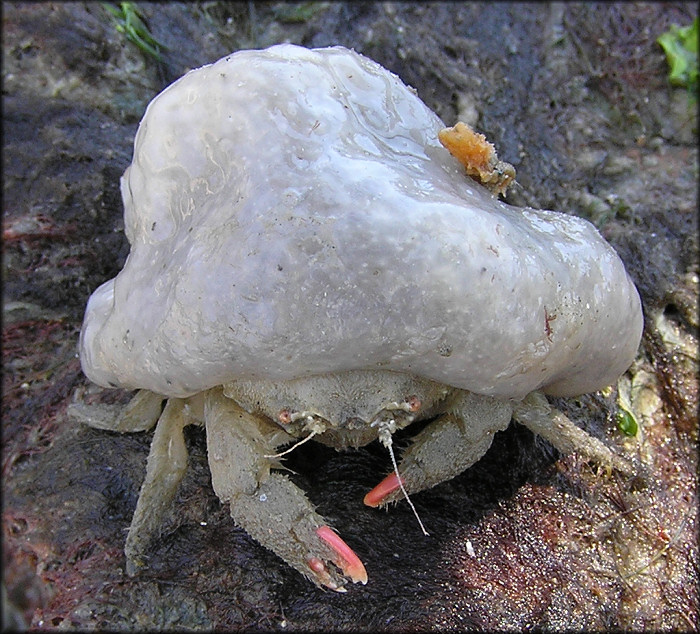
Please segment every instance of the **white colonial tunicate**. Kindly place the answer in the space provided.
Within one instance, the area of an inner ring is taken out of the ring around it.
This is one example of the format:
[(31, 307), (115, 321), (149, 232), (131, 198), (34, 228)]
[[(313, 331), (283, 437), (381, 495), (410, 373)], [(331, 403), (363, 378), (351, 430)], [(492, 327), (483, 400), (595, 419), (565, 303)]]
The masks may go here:
[(519, 399), (537, 388), (554, 395), (574, 395), (598, 389), (613, 382), (632, 362), (641, 336), (642, 318), (639, 296), (616, 253), (589, 222), (566, 214), (511, 207), (465, 176), (463, 168), (437, 140), (444, 123), (399, 78), (367, 58), (341, 47), (313, 50), (281, 44), (262, 51), (241, 51), (184, 76), (151, 101), (136, 136), (133, 161), (121, 180), (130, 253), (122, 272), (96, 290), (88, 304), (79, 349), (86, 376), (100, 385), (147, 389), (163, 395), (182, 397), (238, 379), (279, 380), (358, 369), (396, 370), (485, 395)]

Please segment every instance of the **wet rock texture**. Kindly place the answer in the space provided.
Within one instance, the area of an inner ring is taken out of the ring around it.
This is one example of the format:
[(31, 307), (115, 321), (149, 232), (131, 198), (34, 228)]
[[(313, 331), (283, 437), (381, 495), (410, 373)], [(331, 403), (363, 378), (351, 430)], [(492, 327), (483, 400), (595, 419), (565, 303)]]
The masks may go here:
[[(697, 116), (685, 90), (668, 86), (664, 56), (654, 39), (672, 23), (689, 24), (695, 4), (613, 4), (232, 3), (142, 4), (152, 35), (168, 47), (159, 63), (122, 37), (101, 4), (3, 4), (3, 547), (3, 624), (35, 628), (417, 631), (431, 629), (580, 629), (690, 630), (697, 624), (697, 369), (698, 365)], [(129, 163), (136, 126), (150, 98), (185, 72), (237, 49), (264, 47), (284, 41), (310, 46), (345, 45), (369, 56), (402, 77), (449, 126), (460, 118), (486, 134), (519, 175), (507, 201), (567, 211), (591, 219), (618, 250), (642, 294), (647, 328), (634, 366), (613, 390), (555, 403), (581, 426), (642, 464), (639, 477), (602, 473), (576, 456), (563, 457), (516, 425), (499, 434), (487, 456), (462, 476), (415, 497), (414, 502), (431, 536), (423, 537), (405, 502), (384, 513), (362, 506), (362, 497), (390, 468), (385, 451), (376, 445), (342, 454), (310, 442), (288, 456), (294, 476), (366, 564), (370, 582), (343, 595), (318, 590), (235, 527), (211, 489), (202, 430), (188, 430), (190, 468), (145, 574), (127, 578), (122, 548), (145, 469), (150, 434), (120, 435), (81, 427), (64, 413), (75, 393), (96, 401), (127, 402), (129, 394), (91, 389), (80, 371), (75, 348), (85, 303), (92, 290), (119, 271), (128, 252), (117, 180)], [(637, 437), (625, 437), (616, 428), (619, 403), (625, 403), (640, 423)]]

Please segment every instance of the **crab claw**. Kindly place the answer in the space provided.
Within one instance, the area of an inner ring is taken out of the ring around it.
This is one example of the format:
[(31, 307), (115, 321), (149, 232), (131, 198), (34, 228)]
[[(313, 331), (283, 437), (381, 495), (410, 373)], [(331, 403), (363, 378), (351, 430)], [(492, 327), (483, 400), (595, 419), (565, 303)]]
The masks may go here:
[(391, 473), (375, 487), (364, 496), (364, 504), (371, 507), (377, 507), (381, 505), (386, 497), (400, 488), (404, 480), (400, 480), (396, 473)]
[[(361, 582), (363, 585), (367, 583), (367, 574), (364, 566), (359, 558), (354, 552), (342, 539), (339, 535), (328, 526), (324, 525), (316, 529), (317, 536), (321, 539), (335, 552), (336, 556), (333, 561), (354, 583)], [(324, 577), (325, 567), (320, 560), (314, 558), (309, 561), (309, 565), (320, 578)], [(322, 569), (318, 569), (320, 564)], [(333, 587), (325, 583), (329, 587)]]

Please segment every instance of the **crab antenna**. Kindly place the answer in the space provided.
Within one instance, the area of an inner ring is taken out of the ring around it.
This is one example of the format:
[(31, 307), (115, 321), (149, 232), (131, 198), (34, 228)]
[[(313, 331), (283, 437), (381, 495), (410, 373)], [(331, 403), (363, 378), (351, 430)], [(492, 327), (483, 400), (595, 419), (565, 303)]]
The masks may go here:
[(265, 458), (278, 458), (283, 456), (289, 453), (295, 449), (299, 446), (307, 442), (313, 437), (319, 433), (318, 429), (314, 429), (308, 436), (297, 442), (285, 451), (276, 454), (270, 455), (264, 455)]
[(429, 534), (425, 528), (414, 505), (411, 500), (403, 484), (403, 482), (399, 472), (393, 449), (393, 445), (392, 436), (390, 430), (391, 423), (395, 421), (391, 421), (389, 424), (385, 423), (381, 424), (379, 430), (379, 441), (388, 449), (397, 479), (401, 490), (404, 496), (415, 516), (424, 535), (429, 537)]

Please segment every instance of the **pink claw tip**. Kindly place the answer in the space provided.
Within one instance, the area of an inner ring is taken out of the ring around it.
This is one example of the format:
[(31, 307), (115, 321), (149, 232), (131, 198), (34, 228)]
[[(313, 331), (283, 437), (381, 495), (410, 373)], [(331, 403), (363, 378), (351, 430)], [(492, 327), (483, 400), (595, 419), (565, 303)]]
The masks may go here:
[(316, 557), (310, 557), (307, 562), (309, 566), (319, 581), (320, 583), (333, 590), (343, 592), (344, 590), (337, 585), (331, 578), (325, 565), (322, 560)]
[(369, 492), (368, 492), (364, 498), (364, 504), (371, 507), (376, 507), (380, 505), (386, 497), (398, 489), (403, 483), (403, 479), (400, 480), (398, 476), (394, 473), (391, 473)]
[(363, 585), (367, 583), (367, 574), (364, 566), (359, 558), (349, 546), (344, 542), (340, 536), (328, 526), (324, 525), (316, 529), (316, 533), (318, 537), (328, 544), (336, 554), (337, 558), (333, 562), (340, 567), (345, 575), (349, 576), (354, 583), (361, 582)]
[(326, 572), (325, 566), (319, 558), (313, 557), (308, 560), (309, 566), (315, 574), (322, 574)]

